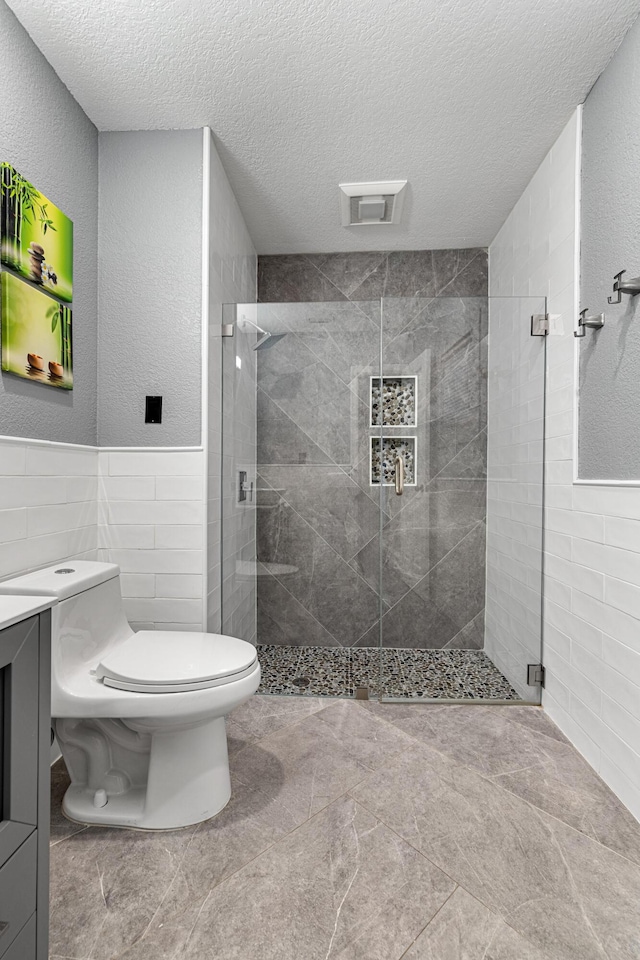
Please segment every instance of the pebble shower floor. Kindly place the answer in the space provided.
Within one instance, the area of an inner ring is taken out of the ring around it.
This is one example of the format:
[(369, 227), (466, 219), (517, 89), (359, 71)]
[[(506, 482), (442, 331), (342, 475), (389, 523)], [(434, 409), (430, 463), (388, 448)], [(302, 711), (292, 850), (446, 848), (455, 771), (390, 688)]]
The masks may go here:
[[(382, 649), (382, 695), (387, 698), (475, 700), (520, 700), (518, 694), (482, 650), (442, 650)], [(257, 648), (262, 670), (262, 680), (258, 693), (318, 696), (354, 697), (358, 687), (367, 687), (371, 696), (377, 696), (380, 682), (379, 649), (372, 647), (351, 648), (333, 647), (297, 647), (259, 644)]]

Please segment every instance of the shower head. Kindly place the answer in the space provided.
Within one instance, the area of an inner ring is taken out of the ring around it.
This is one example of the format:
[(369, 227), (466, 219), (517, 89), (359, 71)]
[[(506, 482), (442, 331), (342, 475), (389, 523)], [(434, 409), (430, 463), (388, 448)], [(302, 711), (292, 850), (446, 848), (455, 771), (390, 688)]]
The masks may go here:
[(243, 316), (240, 322), (246, 322), (262, 335), (253, 346), (252, 348), (255, 352), (265, 346), (272, 346), (286, 334), (279, 334), (275, 335), (261, 327), (249, 318)]
[(252, 350), (268, 349), (272, 347), (280, 340), (286, 336), (286, 334), (273, 334), (266, 332), (264, 336), (259, 339), (253, 347)]
[(255, 351), (259, 350), (262, 346), (266, 344), (267, 341), (271, 339), (272, 335), (269, 331), (265, 331), (261, 337), (257, 341), (252, 348)]

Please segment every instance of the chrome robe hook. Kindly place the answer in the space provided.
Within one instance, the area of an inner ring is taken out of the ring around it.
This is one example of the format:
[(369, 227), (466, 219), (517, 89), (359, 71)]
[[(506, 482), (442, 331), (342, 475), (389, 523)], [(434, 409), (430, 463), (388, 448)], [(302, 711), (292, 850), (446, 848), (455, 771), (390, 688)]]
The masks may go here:
[(587, 316), (587, 308), (586, 308), (580, 312), (578, 323), (578, 329), (574, 331), (574, 336), (578, 338), (584, 338), (587, 327), (595, 329), (599, 329), (604, 325), (605, 319), (604, 313), (597, 315)]
[(622, 300), (622, 293), (626, 294), (632, 297), (640, 294), (640, 276), (623, 282), (620, 278), (626, 273), (626, 269), (616, 274), (614, 278), (613, 291), (617, 295), (617, 299), (608, 296), (608, 304), (619, 304)]

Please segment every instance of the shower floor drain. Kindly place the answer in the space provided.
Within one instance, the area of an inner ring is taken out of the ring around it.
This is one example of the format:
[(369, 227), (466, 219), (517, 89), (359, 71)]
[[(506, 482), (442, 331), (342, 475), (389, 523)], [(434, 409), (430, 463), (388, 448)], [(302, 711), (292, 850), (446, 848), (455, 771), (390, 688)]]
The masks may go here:
[(303, 676), (294, 678), (292, 682), (295, 686), (302, 687), (306, 687), (310, 685), (311, 681), (309, 677)]

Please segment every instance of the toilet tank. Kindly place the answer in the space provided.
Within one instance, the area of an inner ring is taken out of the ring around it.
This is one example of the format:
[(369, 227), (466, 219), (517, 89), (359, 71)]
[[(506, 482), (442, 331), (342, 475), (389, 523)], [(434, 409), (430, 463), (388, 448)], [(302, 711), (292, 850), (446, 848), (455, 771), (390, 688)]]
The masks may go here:
[(84, 561), (69, 561), (10, 580), (0, 583), (0, 594), (47, 596), (55, 597), (59, 602), (52, 608), (52, 695), (56, 700), (56, 687), (66, 687), (65, 680), (78, 670), (85, 672), (96, 664), (107, 649), (119, 644), (133, 633), (124, 614), (120, 586), (119, 567), (113, 564)]

